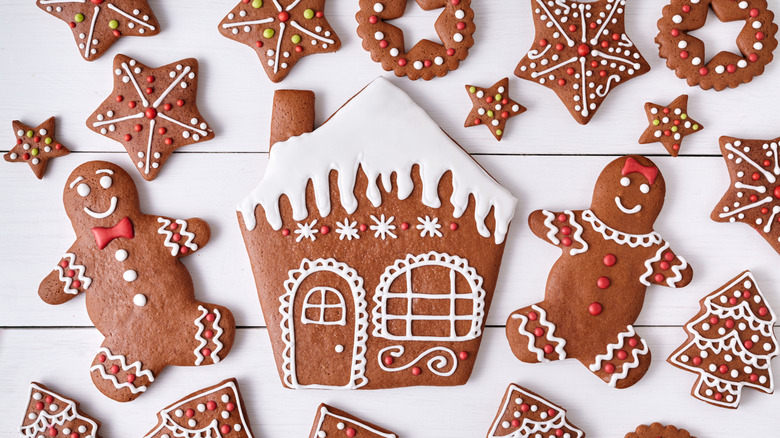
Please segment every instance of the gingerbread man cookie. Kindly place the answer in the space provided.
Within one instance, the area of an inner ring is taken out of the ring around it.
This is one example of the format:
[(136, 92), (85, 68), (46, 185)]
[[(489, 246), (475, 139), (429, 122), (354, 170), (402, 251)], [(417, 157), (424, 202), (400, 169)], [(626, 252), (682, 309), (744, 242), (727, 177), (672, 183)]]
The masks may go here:
[(636, 332), (633, 325), (641, 311), (647, 286), (683, 287), (691, 281), (693, 270), (683, 258), (677, 255), (652, 227), (663, 206), (666, 188), (660, 170), (649, 159), (639, 156), (620, 157), (608, 164), (599, 176), (590, 209), (557, 211), (537, 210), (529, 216), (529, 226), (538, 237), (562, 249), (563, 253), (550, 272), (544, 301), (513, 312), (508, 319), (506, 329), (512, 351), (523, 362), (536, 363), (575, 358), (612, 387), (625, 388), (634, 384), (644, 375), (650, 364), (650, 352), (646, 343)]
[(533, 438), (541, 436), (575, 438), (585, 438), (585, 433), (567, 420), (565, 410), (527, 389), (515, 384), (510, 384), (505, 393), (499, 410), (487, 434), (487, 438)]
[(484, 88), (471, 85), (466, 85), (466, 89), (472, 102), (473, 107), (466, 120), (464, 126), (468, 127), (482, 125), (487, 126), (498, 142), (502, 139), (507, 121), (510, 118), (525, 112), (526, 108), (509, 98), (509, 78), (503, 78), (489, 88)]
[(39, 286), (39, 296), (48, 304), (63, 304), (85, 291), (88, 315), (105, 338), (90, 367), (93, 382), (105, 395), (118, 401), (131, 401), (143, 393), (167, 365), (196, 366), (217, 363), (227, 355), (232, 347), (235, 330), (234, 319), (229, 309), (195, 300), (193, 282), (186, 267), (179, 260), (205, 247), (210, 237), (209, 225), (200, 219), (180, 219), (145, 214), (140, 211), (137, 189), (132, 179), (122, 168), (110, 162), (92, 161), (77, 167), (68, 179), (63, 194), (65, 207), (77, 238), (53, 270)]
[(67, 155), (71, 152), (67, 148), (57, 141), (54, 134), (55, 128), (55, 118), (51, 117), (41, 124), (34, 128), (15, 120), (11, 123), (17, 139), (16, 143), (10, 151), (4, 155), (5, 161), (12, 162), (27, 162), (37, 178), (42, 179), (50, 159)]
[(674, 426), (666, 426), (659, 423), (654, 423), (648, 426), (644, 425), (639, 426), (635, 431), (626, 435), (625, 438), (696, 438), (691, 436), (689, 432), (683, 429), (679, 429)]
[(398, 438), (398, 436), (394, 433), (362, 420), (348, 413), (322, 403), (318, 408), (309, 438), (349, 438), (353, 437), (366, 438)]
[(41, 438), (45, 436), (57, 438), (61, 437), (70, 438), (99, 438), (98, 432), (100, 422), (86, 415), (79, 410), (79, 403), (54, 392), (42, 384), (31, 381), (28, 405), (22, 424), (19, 429), (20, 434), (22, 438)]

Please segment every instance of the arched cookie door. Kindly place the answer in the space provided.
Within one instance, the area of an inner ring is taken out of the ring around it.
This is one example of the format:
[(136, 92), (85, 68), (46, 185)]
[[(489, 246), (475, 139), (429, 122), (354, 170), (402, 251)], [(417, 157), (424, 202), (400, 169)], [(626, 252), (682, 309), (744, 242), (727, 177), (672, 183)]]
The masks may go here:
[(283, 370), (285, 383), (292, 388), (339, 388), (352, 389), (361, 387), (367, 383), (365, 376), (365, 357), (368, 321), (366, 297), (362, 279), (353, 268), (333, 259), (319, 259), (312, 261), (304, 258), (299, 269), (292, 269), (284, 285), (285, 293), (280, 299), (282, 337), (285, 347), (283, 354)]

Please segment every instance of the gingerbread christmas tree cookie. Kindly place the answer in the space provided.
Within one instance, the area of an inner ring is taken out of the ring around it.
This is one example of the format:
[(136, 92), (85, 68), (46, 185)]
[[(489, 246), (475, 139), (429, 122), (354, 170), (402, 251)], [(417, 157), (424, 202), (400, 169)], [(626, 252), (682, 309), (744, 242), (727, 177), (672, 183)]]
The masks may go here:
[(366, 438), (399, 438), (396, 434), (373, 424), (364, 421), (344, 411), (332, 407), (322, 403), (318, 408), (317, 413), (309, 438), (349, 438), (353, 437)]
[(274, 82), (281, 82), (299, 60), (308, 55), (335, 52), (341, 47), (341, 42), (325, 16), (325, 0), (307, 0), (303, 2), (299, 0), (241, 0), (219, 24), (218, 28), (222, 35), (250, 47), (255, 50), (268, 77)]
[(147, 0), (36, 0), (38, 7), (68, 24), (72, 31), (80, 54), (85, 60), (90, 61), (97, 59), (119, 39), (124, 36), (152, 36), (160, 33), (160, 26)]
[(22, 424), (19, 429), (21, 437), (26, 438), (56, 437), (79, 438), (99, 438), (98, 431), (100, 422), (86, 415), (80, 411), (78, 402), (74, 401), (54, 392), (42, 384), (31, 381), (28, 405)]
[(648, 102), (644, 107), (650, 124), (639, 139), (639, 144), (644, 144), (656, 142), (661, 142), (670, 154), (676, 157), (679, 153), (682, 141), (684, 137), (702, 130), (703, 126), (689, 116), (687, 111), (688, 95), (681, 95), (668, 105), (663, 106)]
[(771, 360), (780, 354), (780, 348), (773, 330), (776, 317), (759, 288), (754, 277), (749, 271), (745, 271), (714, 292), (702, 299), (700, 312), (684, 326), (689, 338), (667, 360), (674, 366), (699, 375), (691, 393), (694, 397), (716, 406), (731, 408), (738, 408), (743, 387), (753, 388), (771, 394), (774, 388), (771, 366)]
[(198, 61), (193, 58), (186, 59), (157, 68), (151, 68), (125, 55), (117, 55), (114, 60), (114, 91), (87, 120), (88, 128), (122, 144), (142, 177), (149, 181), (154, 179), (175, 149), (214, 138), (214, 133), (199, 111), (196, 102), (198, 86)]
[(13, 121), (12, 125), (16, 138), (16, 143), (9, 152), (4, 155), (4, 159), (9, 162), (26, 162), (30, 167), (38, 179), (42, 179), (47, 167), (49, 160), (69, 154), (70, 152), (67, 147), (63, 146), (55, 137), (55, 118), (51, 117), (41, 124), (33, 128), (18, 121)]
[(471, 85), (466, 85), (466, 89), (472, 102), (473, 107), (467, 118), (464, 126), (468, 127), (480, 125), (484, 125), (488, 127), (498, 141), (502, 140), (507, 120), (512, 117), (518, 115), (526, 111), (526, 108), (509, 98), (509, 82), (508, 78), (504, 78), (489, 88), (483, 88)]
[(633, 432), (626, 435), (625, 438), (693, 438), (688, 431), (670, 425), (666, 426), (659, 423), (654, 423), (648, 426), (646, 425), (641, 425)]
[(487, 434), (487, 438), (515, 438), (556, 437), (583, 438), (586, 434), (567, 420), (565, 410), (523, 387), (515, 384), (510, 384), (506, 391), (497, 414)]

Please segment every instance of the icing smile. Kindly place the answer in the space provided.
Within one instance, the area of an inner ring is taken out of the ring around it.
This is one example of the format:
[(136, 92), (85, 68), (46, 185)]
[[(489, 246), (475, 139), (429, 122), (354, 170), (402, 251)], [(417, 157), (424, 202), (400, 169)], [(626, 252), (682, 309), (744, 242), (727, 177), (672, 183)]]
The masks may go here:
[(118, 201), (118, 197), (111, 197), (111, 203), (109, 207), (106, 211), (102, 212), (95, 212), (87, 207), (84, 207), (84, 211), (89, 215), (94, 218), (99, 219), (105, 218), (113, 214), (116, 209)]
[(621, 200), (620, 197), (615, 197), (615, 202), (617, 206), (623, 213), (628, 214), (635, 214), (639, 212), (642, 208), (641, 204), (638, 204), (632, 208), (627, 208), (623, 205)]

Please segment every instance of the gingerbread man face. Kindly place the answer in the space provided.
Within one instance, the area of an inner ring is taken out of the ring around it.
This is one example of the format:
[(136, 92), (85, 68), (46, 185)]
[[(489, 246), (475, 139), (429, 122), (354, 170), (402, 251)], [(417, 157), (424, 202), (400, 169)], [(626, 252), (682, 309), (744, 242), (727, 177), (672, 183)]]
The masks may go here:
[(77, 167), (72, 173), (67, 181), (64, 191), (63, 199), (66, 210), (78, 234), (97, 226), (102, 227), (115, 225), (121, 218), (129, 216), (139, 211), (139, 203), (137, 190), (135, 184), (129, 175), (120, 167), (112, 163), (101, 161), (93, 161)]
[(652, 231), (653, 225), (663, 206), (665, 195), (665, 182), (657, 166), (647, 158), (638, 156), (620, 157), (607, 165), (598, 178), (594, 192), (591, 208), (597, 215), (609, 225), (614, 227), (619, 224), (621, 230), (631, 233), (646, 233)]

